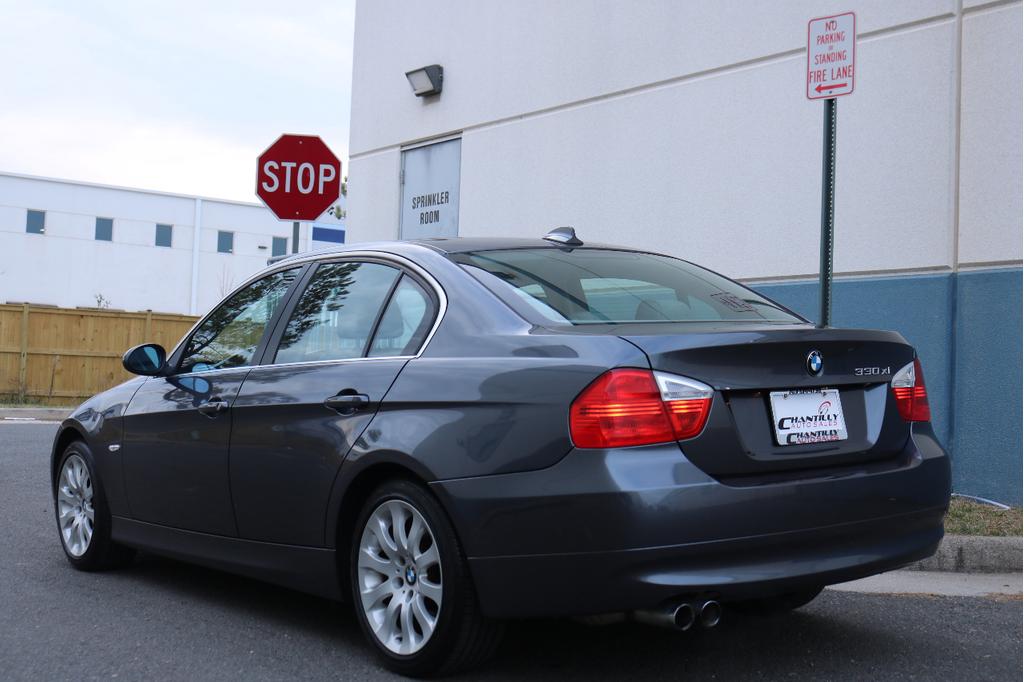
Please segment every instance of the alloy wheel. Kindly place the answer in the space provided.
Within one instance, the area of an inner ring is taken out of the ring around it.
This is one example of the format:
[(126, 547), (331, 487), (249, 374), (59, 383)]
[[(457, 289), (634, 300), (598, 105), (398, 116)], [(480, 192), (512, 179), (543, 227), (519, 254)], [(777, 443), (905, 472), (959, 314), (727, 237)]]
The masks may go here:
[(410, 504), (393, 498), (382, 503), (369, 516), (362, 532), (357, 563), (358, 573), (357, 577), (362, 609), (372, 632), (381, 645), (395, 654), (412, 655), (424, 647), (436, 629), (441, 608), (443, 591), (440, 556), (434, 535), (422, 514)]
[(75, 557), (80, 557), (85, 554), (89, 547), (93, 536), (95, 514), (93, 506), (93, 488), (88, 466), (79, 454), (72, 454), (65, 460), (58, 482), (56, 500), (59, 526), (63, 543), (68, 553)]

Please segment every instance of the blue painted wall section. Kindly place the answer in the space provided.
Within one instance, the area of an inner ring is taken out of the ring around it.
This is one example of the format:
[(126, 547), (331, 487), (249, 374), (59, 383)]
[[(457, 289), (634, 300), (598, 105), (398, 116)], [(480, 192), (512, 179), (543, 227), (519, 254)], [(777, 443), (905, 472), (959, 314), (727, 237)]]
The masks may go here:
[(1020, 504), (1022, 471), (1022, 350), (1022, 274), (1020, 269), (961, 272), (958, 278), (956, 306), (957, 314), (957, 350), (954, 367), (956, 392), (955, 413), (955, 431), (953, 435), (954, 480), (961, 482), (956, 491)]
[[(942, 274), (839, 279), (834, 282), (832, 326), (890, 329), (900, 332), (917, 350), (923, 364), (935, 430), (953, 458), (955, 491), (1020, 505), (1022, 465), (1022, 318), (1022, 273), (1020, 268)], [(817, 280), (755, 285), (755, 289), (815, 321), (818, 315), (818, 285)]]

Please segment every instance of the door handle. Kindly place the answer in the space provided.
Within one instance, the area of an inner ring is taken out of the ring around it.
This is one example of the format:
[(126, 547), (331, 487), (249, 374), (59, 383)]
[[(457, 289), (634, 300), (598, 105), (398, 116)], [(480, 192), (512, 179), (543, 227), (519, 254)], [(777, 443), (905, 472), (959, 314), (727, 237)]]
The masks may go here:
[(327, 407), (334, 410), (343, 415), (349, 415), (354, 413), (368, 405), (370, 401), (368, 396), (364, 394), (346, 393), (329, 397), (325, 399), (323, 404)]
[(226, 401), (217, 400), (205, 402), (197, 408), (199, 412), (208, 417), (215, 417), (220, 413), (228, 409), (229, 405)]

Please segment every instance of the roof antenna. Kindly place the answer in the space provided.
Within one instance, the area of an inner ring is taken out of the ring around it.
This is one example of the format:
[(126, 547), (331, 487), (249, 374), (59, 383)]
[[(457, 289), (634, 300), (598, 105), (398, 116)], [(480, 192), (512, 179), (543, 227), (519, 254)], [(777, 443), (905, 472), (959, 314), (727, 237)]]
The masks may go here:
[(564, 226), (553, 229), (542, 238), (546, 240), (570, 246), (580, 246), (584, 244), (576, 235), (574, 228), (570, 226)]

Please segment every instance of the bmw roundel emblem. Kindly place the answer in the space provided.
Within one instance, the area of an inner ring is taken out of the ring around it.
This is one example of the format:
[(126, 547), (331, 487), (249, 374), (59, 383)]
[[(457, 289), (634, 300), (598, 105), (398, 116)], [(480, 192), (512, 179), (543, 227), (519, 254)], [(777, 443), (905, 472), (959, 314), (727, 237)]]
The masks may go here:
[(807, 355), (806, 363), (807, 371), (813, 376), (817, 376), (821, 374), (823, 370), (823, 359), (821, 354), (818, 350), (813, 350)]

